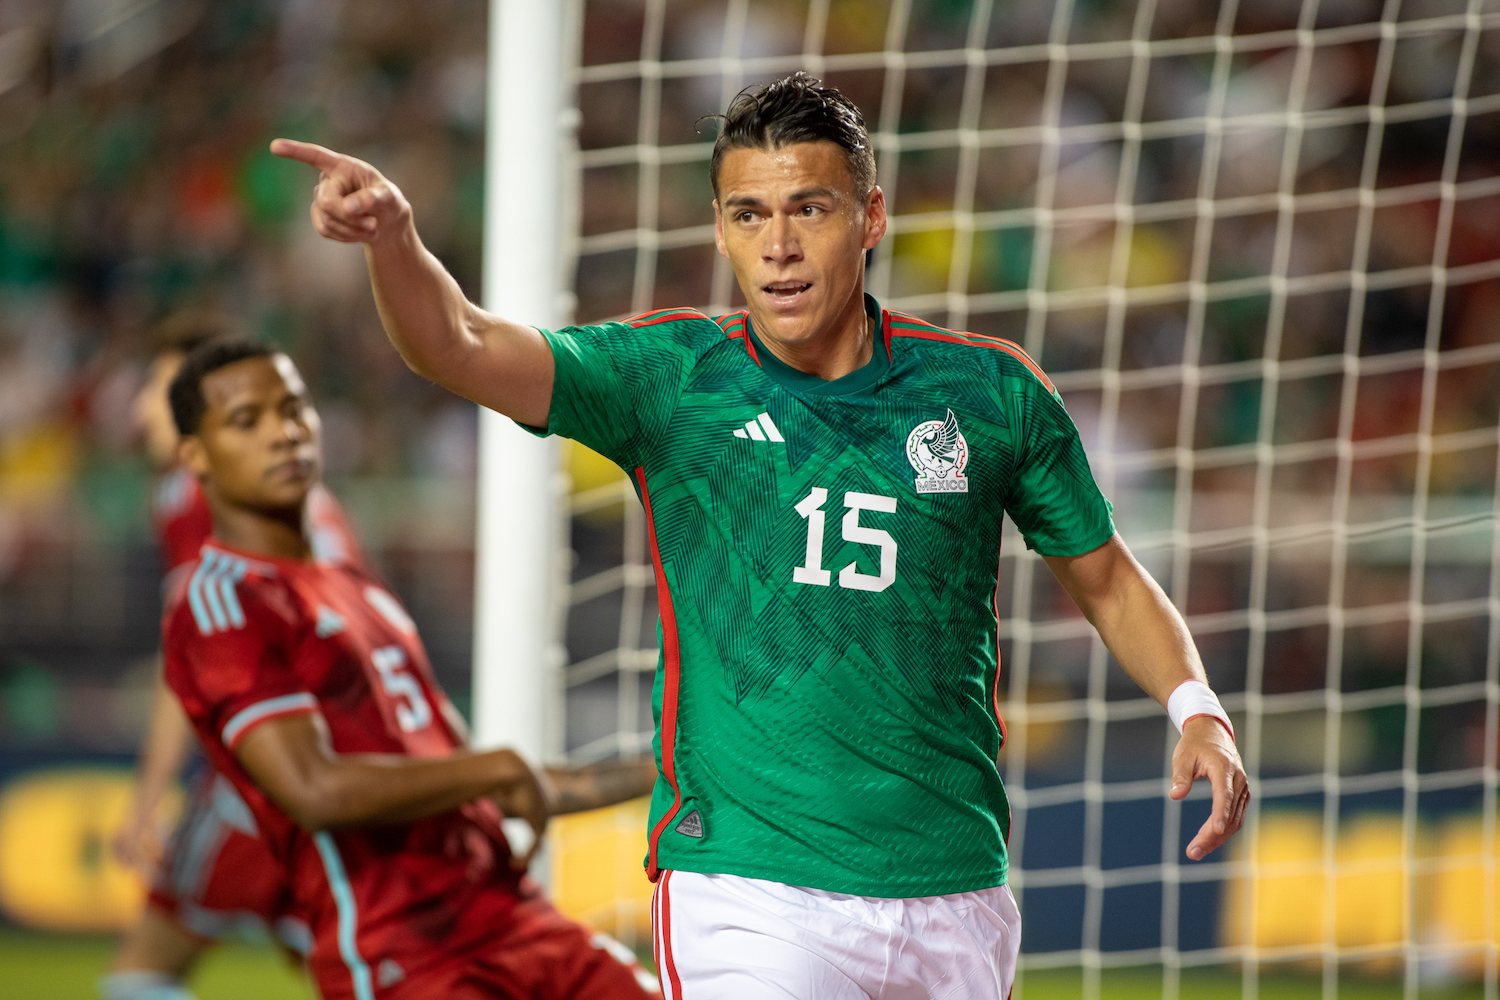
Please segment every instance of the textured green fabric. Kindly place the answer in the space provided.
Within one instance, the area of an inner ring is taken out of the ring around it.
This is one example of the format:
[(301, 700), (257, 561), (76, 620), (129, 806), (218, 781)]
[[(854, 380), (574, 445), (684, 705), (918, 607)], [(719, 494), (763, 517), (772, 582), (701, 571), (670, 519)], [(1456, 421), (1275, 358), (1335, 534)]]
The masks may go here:
[[(660, 778), (653, 797), (648, 867), (736, 874), (833, 891), (897, 898), (967, 891), (1005, 882), (1009, 810), (995, 760), (1003, 736), (996, 710), (997, 660), (994, 598), (1003, 511), (1011, 515), (1031, 547), (1050, 556), (1092, 551), (1114, 533), (1110, 507), (1095, 485), (1075, 427), (1050, 384), (1016, 346), (996, 339), (949, 332), (877, 307), (880, 333), (870, 365), (839, 380), (820, 383), (779, 363), (756, 343), (744, 312), (714, 320), (686, 309), (547, 334), (557, 365), (548, 432), (574, 438), (623, 465), (647, 501), (663, 609), (663, 659), (653, 688)], [(821, 560), (807, 561), (817, 511), (823, 515)]]

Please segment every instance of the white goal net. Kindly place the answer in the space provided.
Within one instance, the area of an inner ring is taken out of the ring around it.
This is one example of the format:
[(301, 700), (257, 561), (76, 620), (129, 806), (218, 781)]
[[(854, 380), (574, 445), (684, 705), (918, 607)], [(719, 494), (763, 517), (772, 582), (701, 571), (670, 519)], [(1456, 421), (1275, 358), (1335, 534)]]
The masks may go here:
[[(1225, 978), (1248, 998), (1279, 976), (1331, 997), (1351, 978), (1386, 977), (1404, 995), (1458, 981), (1496, 997), (1496, 770), (1500, 669), (1500, 534), (1495, 529), (1500, 405), (1500, 1), (1483, 0), (575, 0), (577, 144), (568, 175), (578, 322), (684, 304), (722, 313), (740, 304), (729, 267), (714, 252), (707, 166), (715, 114), (742, 88), (803, 68), (845, 91), (866, 113), (893, 224), (870, 264), (870, 289), (883, 303), (945, 326), (1014, 339), (1047, 369), (1075, 417), (1124, 537), (1186, 615), (1230, 714), (1256, 795), (1244, 832), (1206, 862), (1188, 863), (1182, 850), (1208, 811), (1202, 788), (1180, 806), (1165, 797), (1174, 732), (1161, 710), (1127, 680), (1045, 568), (1012, 531), (1000, 565), (999, 606), (1009, 739), (1000, 763), (1013, 806), (1013, 885), (1026, 919), (1018, 999), (1069, 983), (1091, 998), (1128, 973), (1171, 999), (1201, 976)], [(625, 481), (576, 448), (563, 745), (575, 761), (650, 751), (656, 603), (641, 511)], [(596, 916), (627, 934), (646, 913), (631, 871), (597, 901)], [(637, 844), (640, 817), (619, 821)]]

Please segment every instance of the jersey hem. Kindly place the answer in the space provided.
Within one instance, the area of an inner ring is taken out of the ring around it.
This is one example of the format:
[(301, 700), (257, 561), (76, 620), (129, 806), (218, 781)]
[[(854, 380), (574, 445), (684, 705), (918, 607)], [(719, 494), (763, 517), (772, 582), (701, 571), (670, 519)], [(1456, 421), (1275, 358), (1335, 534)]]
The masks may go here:
[(260, 725), (294, 715), (307, 714), (317, 714), (321, 711), (316, 697), (306, 691), (266, 699), (239, 710), (223, 727), (220, 734), (222, 743), (233, 752), (246, 736)]
[(662, 873), (674, 870), (687, 871), (708, 875), (725, 874), (774, 882), (800, 888), (878, 898), (909, 899), (951, 895), (997, 887), (1008, 883), (1008, 863), (990, 872), (961, 879), (914, 879), (909, 882), (896, 883), (855, 880), (829, 879), (810, 873), (807, 879), (798, 878), (798, 873), (785, 867), (764, 867), (742, 864), (714, 865), (708, 860), (680, 862), (659, 856), (658, 863)]
[(1084, 555), (1093, 551), (1104, 545), (1115, 535), (1117, 530), (1111, 518), (1103, 530), (1096, 536), (1087, 536), (1091, 539), (1080, 547), (1068, 546), (1065, 551), (1044, 551), (1042, 547), (1032, 543), (1029, 539), (1025, 539), (1028, 548), (1045, 557), (1068, 558)]

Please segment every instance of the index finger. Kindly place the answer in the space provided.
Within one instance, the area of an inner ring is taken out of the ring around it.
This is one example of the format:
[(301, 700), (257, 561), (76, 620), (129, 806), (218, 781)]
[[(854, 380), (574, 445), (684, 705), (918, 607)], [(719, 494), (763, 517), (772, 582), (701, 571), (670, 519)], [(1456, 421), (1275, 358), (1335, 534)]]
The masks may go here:
[(348, 157), (320, 145), (282, 138), (277, 138), (270, 145), (270, 151), (275, 155), (305, 163), (325, 173), (329, 172), (348, 160)]

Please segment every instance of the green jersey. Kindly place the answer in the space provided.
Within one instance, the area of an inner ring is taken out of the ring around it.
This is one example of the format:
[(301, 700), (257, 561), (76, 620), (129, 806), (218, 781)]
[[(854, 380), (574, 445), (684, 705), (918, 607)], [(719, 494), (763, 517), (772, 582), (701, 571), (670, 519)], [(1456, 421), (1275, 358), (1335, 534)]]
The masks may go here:
[(995, 760), (1005, 732), (999, 715), (996, 586), (1003, 513), (1009, 513), (1029, 546), (1046, 555), (1082, 555), (1113, 535), (1111, 508), (1095, 484), (1074, 425), (1045, 374), (1016, 345), (999, 339), (944, 330), (866, 301), (878, 331), (871, 361), (843, 378), (825, 382), (782, 363), (759, 343), (745, 312), (712, 319), (690, 309), (654, 313), (624, 322), (548, 332), (556, 373), (547, 431), (578, 440), (625, 467), (645, 508), (658, 590), (661, 656), (653, 691), (659, 778), (652, 798), (647, 868), (735, 874), (831, 891), (886, 897), (937, 895), (994, 886), (1006, 881), (1009, 810)]

